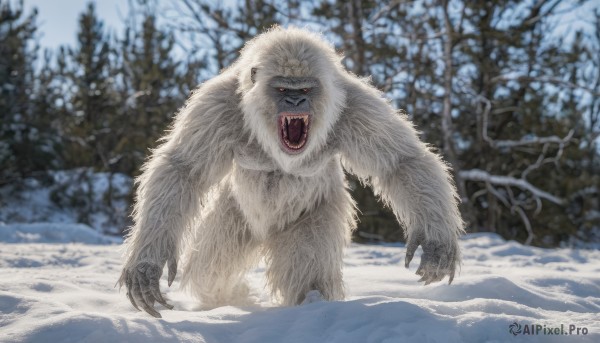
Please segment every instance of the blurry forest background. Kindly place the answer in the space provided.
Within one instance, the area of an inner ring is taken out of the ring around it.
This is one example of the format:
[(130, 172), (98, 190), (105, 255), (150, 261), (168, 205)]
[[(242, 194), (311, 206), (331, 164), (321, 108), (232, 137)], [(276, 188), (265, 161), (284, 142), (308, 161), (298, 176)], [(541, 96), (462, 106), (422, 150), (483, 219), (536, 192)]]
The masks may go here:
[[(453, 166), (468, 232), (491, 231), (527, 244), (553, 246), (600, 241), (600, 6), (596, 6), (593, 19), (571, 30), (569, 22), (581, 20), (575, 15), (588, 1), (535, 0), (523, 1), (390, 1), (320, 0), (311, 2), (267, 0), (206, 1), (202, 0), (130, 1), (124, 32), (107, 32), (92, 3), (78, 18), (64, 18), (78, 21), (77, 44), (41, 51), (37, 11), (25, 11), (23, 1), (0, 1), (0, 222), (32, 221), (31, 209), (44, 195), (55, 208), (72, 213), (74, 219), (57, 218), (41, 209), (34, 220), (79, 221), (106, 233), (120, 235), (130, 223), (129, 214), (133, 191), (132, 178), (139, 174), (139, 168), (193, 88), (233, 62), (245, 41), (275, 24), (299, 26), (322, 32), (345, 57), (344, 63), (354, 74), (371, 77), (373, 84), (386, 93), (395, 106), (406, 110), (422, 134), (423, 139), (437, 148)], [(361, 211), (357, 242), (399, 241), (404, 237), (392, 214), (373, 197), (372, 192), (351, 178), (352, 191)]]

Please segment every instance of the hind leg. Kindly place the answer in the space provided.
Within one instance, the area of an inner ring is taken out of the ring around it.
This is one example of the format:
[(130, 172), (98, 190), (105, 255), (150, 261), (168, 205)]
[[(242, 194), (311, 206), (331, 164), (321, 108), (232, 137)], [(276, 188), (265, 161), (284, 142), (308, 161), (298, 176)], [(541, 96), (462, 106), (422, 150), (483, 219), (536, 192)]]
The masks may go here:
[(354, 226), (354, 210), (353, 203), (348, 194), (343, 194), (335, 201), (325, 201), (317, 208), (310, 211), (303, 215), (296, 221), (283, 230), (272, 234), (265, 242), (267, 267), (267, 280), (272, 289), (272, 293), (280, 298), (283, 304), (287, 306), (300, 304), (305, 300), (307, 292), (318, 290), (325, 300), (341, 300), (344, 296), (342, 275), (343, 259), (343, 250), (350, 238), (350, 233)]
[(203, 308), (213, 308), (225, 305), (238, 305), (249, 304), (248, 296), (249, 290), (245, 278), (245, 273), (257, 260), (257, 248), (259, 244), (251, 235), (248, 225), (236, 202), (227, 188), (215, 201), (211, 210), (201, 218), (199, 226), (196, 231), (193, 243), (188, 249), (187, 259), (184, 268), (182, 283), (189, 292), (201, 301)]

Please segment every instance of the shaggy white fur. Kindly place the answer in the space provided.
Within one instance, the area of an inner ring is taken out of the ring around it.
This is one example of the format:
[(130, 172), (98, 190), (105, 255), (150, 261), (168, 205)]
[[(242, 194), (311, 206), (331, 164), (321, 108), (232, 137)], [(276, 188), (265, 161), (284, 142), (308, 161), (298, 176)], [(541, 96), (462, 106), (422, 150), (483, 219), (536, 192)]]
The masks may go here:
[[(438, 281), (448, 275), (451, 282), (460, 259), (458, 241), (463, 225), (457, 206), (457, 196), (446, 165), (420, 140), (406, 117), (393, 109), (383, 95), (368, 83), (347, 72), (340, 63), (341, 58), (320, 35), (296, 28), (274, 28), (247, 43), (235, 64), (197, 89), (177, 116), (171, 130), (146, 164), (139, 178), (133, 225), (127, 238), (126, 260), (120, 282), (126, 285), (131, 303), (156, 316), (161, 316), (153, 307), (155, 300), (168, 307), (157, 286), (164, 264), (169, 266), (169, 286), (174, 278), (180, 257), (184, 261), (182, 284), (208, 308), (229, 304), (245, 303), (248, 291), (243, 274), (263, 255), (267, 263), (267, 279), (274, 295), (285, 305), (301, 304), (309, 292), (316, 291), (326, 300), (343, 299), (342, 262), (343, 250), (355, 225), (355, 204), (348, 193), (342, 165), (372, 186), (405, 226), (408, 241), (406, 266), (419, 245), (425, 250), (418, 273), (426, 283)], [(311, 103), (312, 118), (307, 146), (299, 155), (289, 155), (279, 144), (276, 103), (269, 94), (269, 81), (274, 77), (313, 77), (319, 80), (319, 91)]]

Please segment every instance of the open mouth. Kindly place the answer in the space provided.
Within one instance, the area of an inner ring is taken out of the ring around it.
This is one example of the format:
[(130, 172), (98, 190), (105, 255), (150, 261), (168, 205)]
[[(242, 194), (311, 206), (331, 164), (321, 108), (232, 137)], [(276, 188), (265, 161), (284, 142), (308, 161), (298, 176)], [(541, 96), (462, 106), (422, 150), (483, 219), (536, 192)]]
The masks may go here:
[(285, 151), (291, 154), (300, 153), (304, 148), (307, 141), (310, 123), (310, 115), (307, 113), (285, 113), (280, 113), (278, 118), (279, 136)]

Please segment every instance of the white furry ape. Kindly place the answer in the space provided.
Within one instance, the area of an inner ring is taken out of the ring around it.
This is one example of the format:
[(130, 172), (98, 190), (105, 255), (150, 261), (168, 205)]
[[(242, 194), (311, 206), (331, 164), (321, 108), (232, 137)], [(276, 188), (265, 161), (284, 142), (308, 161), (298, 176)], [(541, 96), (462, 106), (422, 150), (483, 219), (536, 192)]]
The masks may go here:
[(248, 42), (235, 64), (197, 89), (177, 116), (171, 130), (146, 164), (139, 178), (133, 225), (127, 239), (126, 261), (120, 280), (134, 306), (160, 318), (153, 306), (155, 301), (169, 308), (158, 288), (164, 265), (168, 264), (168, 285), (174, 281), (180, 256), (183, 261), (182, 282), (207, 308), (242, 302), (249, 291), (243, 279), (245, 272), (262, 256), (266, 257), (268, 282), (273, 294), (287, 306), (301, 303), (309, 291), (316, 290), (327, 300), (343, 299), (342, 263), (343, 251), (355, 226), (355, 204), (348, 192), (342, 166), (370, 184), (406, 227), (407, 244), (406, 263), (407, 268), (419, 244), (424, 250), (417, 273), (426, 284), (448, 277), (451, 283), (460, 260), (458, 241), (463, 225), (457, 206), (457, 196), (446, 165), (420, 140), (407, 118), (396, 111), (373, 86), (346, 71), (334, 49), (318, 35), (304, 30), (275, 28)]

